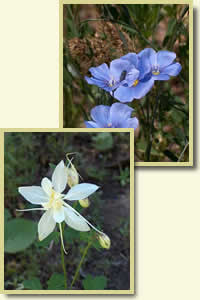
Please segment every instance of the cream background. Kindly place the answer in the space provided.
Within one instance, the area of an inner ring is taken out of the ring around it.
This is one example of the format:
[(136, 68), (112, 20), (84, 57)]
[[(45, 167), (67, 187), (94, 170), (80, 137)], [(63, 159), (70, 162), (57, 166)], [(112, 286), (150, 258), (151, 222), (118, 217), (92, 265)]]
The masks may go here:
[(59, 85), (58, 81), (59, 67), (59, 5), (58, 0), (0, 0), (0, 99), (1, 106), (0, 113), (0, 126), (5, 128), (20, 127), (38, 128), (43, 127), (45, 128), (58, 127), (59, 117)]
[[(199, 114), (199, 74), (200, 64), (196, 54), (200, 52), (199, 41), (199, 30), (200, 6), (200, 2), (196, 0), (193, 7), (199, 6), (194, 15), (194, 66), (195, 70), (194, 77), (194, 85), (198, 91), (194, 93), (194, 160), (197, 165), (193, 168), (137, 168), (135, 174), (136, 248), (136, 272), (135, 276), (136, 296), (137, 300), (184, 300), (189, 299), (200, 300), (200, 177), (199, 152), (200, 148), (199, 129), (200, 125), (198, 113)], [(58, 13), (58, 0), (0, 0), (0, 34), (1, 40), (0, 53), (0, 99), (1, 103), (0, 116), (0, 127), (45, 127), (58, 127), (59, 88), (58, 83), (58, 34), (59, 17)], [(8, 296), (0, 295), (0, 300), (7, 299)], [(12, 299), (18, 299), (20, 296), (12, 296)], [(131, 296), (118, 296), (124, 299)], [(73, 295), (73, 299), (81, 297)], [(31, 296), (23, 296), (24, 299)], [(41, 298), (46, 296), (36, 296)]]

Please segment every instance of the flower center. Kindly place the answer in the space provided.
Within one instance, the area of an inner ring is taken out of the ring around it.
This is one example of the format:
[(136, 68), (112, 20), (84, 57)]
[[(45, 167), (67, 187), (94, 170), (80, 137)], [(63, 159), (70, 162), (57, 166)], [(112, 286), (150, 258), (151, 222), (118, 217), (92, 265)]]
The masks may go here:
[(154, 70), (153, 68), (152, 73), (154, 75), (159, 75), (160, 73), (158, 66), (154, 66)]
[(108, 123), (107, 125), (108, 127), (112, 127), (112, 123)]
[(113, 77), (109, 82), (108, 85), (109, 87), (113, 87), (116, 83), (116, 82)]
[(139, 82), (138, 78), (137, 80), (134, 81), (133, 86), (137, 86), (137, 85)]
[(44, 208), (48, 209), (52, 208), (55, 209), (59, 209), (63, 204), (62, 198), (61, 194), (60, 194), (56, 192), (52, 189), (51, 195), (48, 203), (45, 203), (43, 204)]

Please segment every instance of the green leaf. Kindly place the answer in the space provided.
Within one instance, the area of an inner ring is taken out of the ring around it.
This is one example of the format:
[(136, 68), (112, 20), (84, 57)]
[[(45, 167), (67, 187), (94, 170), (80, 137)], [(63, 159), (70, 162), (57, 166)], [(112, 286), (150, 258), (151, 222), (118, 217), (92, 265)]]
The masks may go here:
[(76, 230), (74, 230), (74, 229), (67, 226), (64, 231), (64, 241), (65, 239), (67, 244), (72, 244), (74, 241), (79, 240), (80, 236), (80, 232)]
[(88, 167), (86, 170), (87, 175), (90, 177), (97, 179), (101, 181), (103, 181), (104, 177), (107, 175), (107, 171), (103, 169), (104, 170), (99, 170), (99, 168), (97, 169), (96, 167), (92, 166), (93, 167)]
[(25, 289), (32, 290), (41, 290), (42, 288), (41, 284), (39, 279), (35, 277), (33, 277), (33, 278), (29, 280), (25, 280), (23, 283)]
[(64, 283), (64, 279), (65, 281), (64, 275), (58, 273), (54, 273), (50, 278), (47, 283), (48, 283), (48, 290), (61, 290), (65, 288)]
[(22, 251), (29, 247), (34, 241), (36, 237), (37, 231), (37, 225), (35, 222), (21, 218), (16, 218), (18, 219), (13, 219), (5, 224), (5, 252), (10, 253), (14, 253)]
[(37, 247), (48, 247), (51, 241), (54, 240), (55, 244), (57, 245), (59, 243), (60, 237), (60, 233), (56, 231), (53, 232), (47, 237), (43, 240), (41, 241), (37, 241), (36, 244)]
[(92, 244), (91, 247), (94, 247), (97, 251), (101, 251), (102, 249), (102, 248), (98, 240), (99, 239), (94, 239), (94, 232), (92, 231), (88, 231), (90, 232), (80, 232), (79, 235), (80, 240), (88, 243), (88, 242), (92, 240)]
[(56, 167), (56, 165), (52, 163), (49, 163), (49, 166), (52, 171), (54, 171), (55, 167)]
[(108, 132), (98, 133), (94, 138), (93, 136), (94, 146), (97, 150), (103, 151), (106, 151), (112, 149), (113, 145), (113, 138), (111, 133)]
[(173, 32), (174, 28), (176, 24), (176, 20), (174, 17), (170, 19), (168, 23), (168, 29), (166, 35), (167, 36), (171, 36)]
[(10, 218), (11, 220), (11, 215), (8, 209), (6, 207), (4, 210), (4, 220), (5, 222), (9, 220)]
[(104, 276), (98, 276), (94, 277), (91, 275), (87, 275), (87, 276), (83, 281), (83, 286), (85, 290), (104, 290), (106, 288), (107, 284), (107, 278)]
[(183, 114), (184, 113), (174, 110), (173, 110), (170, 115), (170, 116), (172, 120), (175, 124), (180, 123), (182, 122)]
[(144, 152), (146, 148), (146, 142), (144, 141), (139, 141), (137, 144), (137, 149), (140, 151)]
[(88, 242), (90, 240), (91, 236), (91, 232), (90, 231), (88, 232), (80, 232), (79, 234), (80, 240)]

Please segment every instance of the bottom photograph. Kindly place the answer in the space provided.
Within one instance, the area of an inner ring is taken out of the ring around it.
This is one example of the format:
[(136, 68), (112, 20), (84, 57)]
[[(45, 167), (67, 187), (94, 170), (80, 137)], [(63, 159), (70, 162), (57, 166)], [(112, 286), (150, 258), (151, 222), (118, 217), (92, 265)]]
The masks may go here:
[(4, 262), (2, 265), (1, 276), (4, 280), (2, 288), (4, 294), (134, 294), (134, 157), (129, 155), (134, 152), (134, 131), (130, 129), (78, 129), (19, 130), (7, 129), (1, 133), (4, 140), (4, 193)]

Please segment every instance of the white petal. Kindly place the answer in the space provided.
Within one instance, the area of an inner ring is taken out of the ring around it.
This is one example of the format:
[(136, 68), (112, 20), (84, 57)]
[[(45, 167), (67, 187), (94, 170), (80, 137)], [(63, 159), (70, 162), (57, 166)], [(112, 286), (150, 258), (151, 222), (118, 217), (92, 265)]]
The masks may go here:
[(44, 213), (40, 219), (39, 223), (38, 224), (38, 228), (39, 240), (41, 241), (47, 237), (54, 229), (56, 225), (56, 223), (53, 217), (52, 210), (51, 208)]
[(42, 179), (41, 185), (43, 189), (49, 197), (50, 195), (51, 197), (52, 189), (52, 185), (51, 181), (47, 178), (46, 177)]
[(64, 198), (65, 199), (73, 201), (74, 200), (81, 200), (86, 198), (93, 193), (99, 188), (97, 185), (85, 183), (81, 183), (74, 186), (70, 189)]
[(61, 207), (56, 209), (54, 207), (53, 212), (53, 216), (54, 220), (58, 223), (62, 223), (60, 222), (64, 221), (65, 217), (64, 212), (64, 208), (62, 205)]
[(90, 228), (84, 219), (83, 220), (80, 216), (76, 215), (76, 213), (72, 211), (68, 208), (64, 208), (65, 216), (65, 221), (67, 224), (69, 226), (76, 230), (81, 231), (89, 231), (90, 229)]
[(29, 186), (27, 187), (19, 187), (18, 190), (21, 195), (27, 200), (31, 203), (34, 204), (41, 204), (49, 201), (49, 199), (45, 192), (44, 191), (40, 186)]
[(52, 183), (54, 188), (56, 192), (61, 193), (63, 192), (66, 187), (67, 181), (67, 170), (66, 166), (65, 166), (63, 161), (61, 161), (56, 167), (53, 173), (52, 178)]

